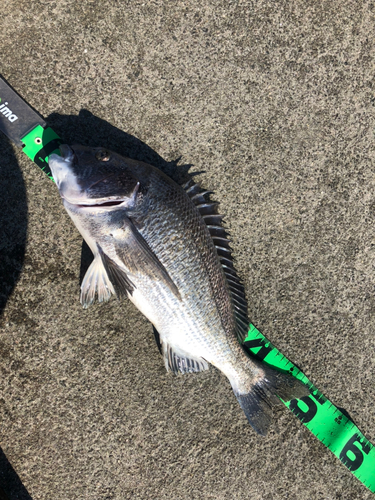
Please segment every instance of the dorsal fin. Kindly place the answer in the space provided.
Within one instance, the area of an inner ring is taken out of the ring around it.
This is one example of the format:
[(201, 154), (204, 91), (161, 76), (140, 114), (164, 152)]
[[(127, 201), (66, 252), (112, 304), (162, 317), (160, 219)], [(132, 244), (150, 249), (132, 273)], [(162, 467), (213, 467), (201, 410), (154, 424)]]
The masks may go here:
[(241, 344), (247, 336), (249, 321), (247, 315), (247, 305), (244, 287), (234, 268), (233, 261), (231, 254), (230, 242), (227, 231), (222, 227), (221, 223), (223, 216), (217, 213), (217, 208), (218, 204), (208, 199), (213, 192), (204, 190), (191, 179), (187, 183), (182, 186), (200, 212), (205, 223), (210, 233), (225, 275), (231, 295), (233, 306), (235, 311), (237, 335)]

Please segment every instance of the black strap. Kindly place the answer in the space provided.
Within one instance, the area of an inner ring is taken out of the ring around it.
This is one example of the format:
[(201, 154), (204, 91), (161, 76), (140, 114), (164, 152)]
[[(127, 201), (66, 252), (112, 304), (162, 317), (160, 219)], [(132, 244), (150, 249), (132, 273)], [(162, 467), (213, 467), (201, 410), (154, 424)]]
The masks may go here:
[(53, 175), (52, 174), (49, 168), (46, 158), (56, 150), (62, 144), (62, 140), (57, 138), (52, 140), (48, 143), (43, 146), (36, 154), (33, 161), (49, 176)]

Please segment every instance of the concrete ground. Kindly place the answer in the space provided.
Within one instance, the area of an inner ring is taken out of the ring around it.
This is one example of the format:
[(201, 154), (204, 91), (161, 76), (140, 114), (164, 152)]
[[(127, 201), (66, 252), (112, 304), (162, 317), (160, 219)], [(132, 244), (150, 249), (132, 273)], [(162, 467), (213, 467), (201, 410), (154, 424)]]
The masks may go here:
[[(336, 404), (346, 409), (366, 436), (375, 443), (375, 327), (374, 60), (375, 18), (373, 1), (180, 1), (3, 0), (0, 19), (1, 73), (26, 100), (43, 115), (66, 142), (105, 146), (134, 158), (151, 162), (178, 178), (191, 164), (203, 186), (214, 190), (231, 233), (238, 271), (246, 286), (251, 321)], [(256, 435), (248, 424), (225, 378), (217, 371), (176, 377), (166, 373), (154, 342), (151, 326), (129, 302), (113, 301), (83, 310), (79, 302), (79, 280), (89, 260), (82, 240), (64, 210), (55, 186), (32, 162), (0, 136), (0, 274), (0, 333), (0, 484), (11, 499), (54, 500), (154, 499), (191, 500), (367, 500), (374, 497), (286, 408), (277, 411), (272, 429), (265, 439)]]

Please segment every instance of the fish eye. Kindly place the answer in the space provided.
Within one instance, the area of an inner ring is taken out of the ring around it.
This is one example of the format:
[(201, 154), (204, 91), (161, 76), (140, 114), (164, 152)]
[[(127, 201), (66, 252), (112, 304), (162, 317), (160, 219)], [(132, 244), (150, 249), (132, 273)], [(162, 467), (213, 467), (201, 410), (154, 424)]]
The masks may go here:
[(95, 156), (97, 160), (102, 161), (109, 161), (110, 157), (110, 153), (108, 151), (104, 150), (99, 150), (96, 154)]

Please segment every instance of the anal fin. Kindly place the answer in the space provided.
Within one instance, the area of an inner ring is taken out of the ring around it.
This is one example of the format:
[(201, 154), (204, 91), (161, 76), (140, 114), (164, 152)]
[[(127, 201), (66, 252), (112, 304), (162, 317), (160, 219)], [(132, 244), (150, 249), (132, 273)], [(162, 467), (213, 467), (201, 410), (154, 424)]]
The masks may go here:
[(164, 359), (167, 371), (170, 370), (175, 374), (182, 373), (182, 374), (189, 373), (194, 373), (207, 370), (209, 368), (209, 364), (202, 358), (198, 358), (187, 355), (183, 353), (166, 343), (162, 343)]

